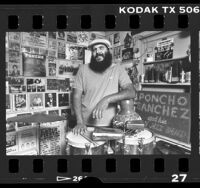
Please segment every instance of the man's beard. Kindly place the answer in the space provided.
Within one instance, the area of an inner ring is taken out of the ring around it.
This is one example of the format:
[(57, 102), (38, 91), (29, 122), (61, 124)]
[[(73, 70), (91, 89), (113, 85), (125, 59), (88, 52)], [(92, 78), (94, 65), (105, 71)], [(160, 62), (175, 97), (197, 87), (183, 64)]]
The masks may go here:
[(104, 60), (100, 62), (96, 61), (95, 57), (93, 56), (92, 55), (90, 63), (89, 65), (90, 69), (94, 71), (95, 72), (99, 73), (103, 73), (112, 63), (112, 54), (109, 52), (108, 51), (105, 55)]

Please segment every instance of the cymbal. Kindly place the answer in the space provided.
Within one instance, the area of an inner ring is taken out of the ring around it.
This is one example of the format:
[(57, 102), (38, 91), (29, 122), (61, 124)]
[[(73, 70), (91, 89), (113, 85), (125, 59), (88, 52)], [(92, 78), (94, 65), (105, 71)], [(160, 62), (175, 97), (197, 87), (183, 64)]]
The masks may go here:
[(32, 114), (34, 115), (30, 114), (32, 115), (28, 115), (18, 116), (12, 117), (7, 119), (8, 122), (17, 122), (32, 123), (41, 123), (50, 122), (61, 121), (66, 120), (66, 118), (61, 116), (56, 115), (42, 114)]

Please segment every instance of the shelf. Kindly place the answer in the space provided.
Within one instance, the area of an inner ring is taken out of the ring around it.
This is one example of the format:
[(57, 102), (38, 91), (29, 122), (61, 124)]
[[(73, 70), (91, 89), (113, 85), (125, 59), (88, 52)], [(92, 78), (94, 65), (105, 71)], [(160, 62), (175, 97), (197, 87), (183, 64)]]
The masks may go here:
[(164, 62), (168, 62), (173, 61), (182, 60), (188, 57), (189, 56), (185, 56), (185, 57), (170, 59), (158, 60), (159, 61), (146, 62), (142, 63), (145, 65), (150, 64), (160, 63)]
[(177, 84), (170, 83), (172, 84), (168, 83), (141, 83), (141, 85), (154, 85), (152, 86), (156, 85), (160, 86), (158, 85), (165, 86), (191, 86), (191, 83), (175, 83)]

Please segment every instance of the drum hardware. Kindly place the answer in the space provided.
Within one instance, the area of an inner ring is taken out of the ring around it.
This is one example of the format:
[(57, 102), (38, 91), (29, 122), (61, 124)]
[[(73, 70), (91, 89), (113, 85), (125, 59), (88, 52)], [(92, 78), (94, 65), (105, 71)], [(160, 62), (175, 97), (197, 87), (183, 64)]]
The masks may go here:
[(92, 155), (91, 147), (91, 143), (85, 143), (85, 150), (86, 148), (85, 153), (87, 155)]
[(96, 146), (100, 146), (98, 144), (85, 135), (84, 134), (80, 134), (80, 135), (91, 143), (95, 145)]
[(139, 138), (138, 143), (138, 151), (142, 154), (144, 147), (144, 143), (143, 142), (144, 138)]

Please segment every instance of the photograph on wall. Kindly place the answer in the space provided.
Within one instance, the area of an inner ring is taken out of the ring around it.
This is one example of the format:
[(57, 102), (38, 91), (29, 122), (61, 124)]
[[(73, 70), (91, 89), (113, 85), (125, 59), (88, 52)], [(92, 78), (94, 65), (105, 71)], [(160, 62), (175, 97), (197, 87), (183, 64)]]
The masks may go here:
[(12, 111), (11, 97), (10, 94), (6, 94), (6, 112), (8, 112)]
[(65, 40), (65, 32), (64, 31), (60, 31), (58, 32), (57, 33), (57, 39), (60, 40)]
[(27, 92), (45, 92), (45, 79), (39, 78), (35, 79), (31, 79), (27, 78), (26, 82), (27, 84)]
[(80, 32), (76, 32), (77, 34), (77, 41), (79, 45), (88, 46), (89, 42), (89, 33), (87, 32), (82, 32), (84, 31)]
[(133, 58), (133, 48), (125, 48), (127, 49), (123, 49), (122, 52), (122, 61), (126, 61), (134, 59)]
[(46, 56), (42, 55), (32, 54), (26, 53), (21, 54), (23, 55), (23, 70), (24, 76), (31, 77), (45, 77), (46, 75)]
[(50, 115), (58, 115), (59, 117), (59, 110), (49, 110), (48, 113)]
[(19, 32), (8, 32), (8, 39), (13, 41), (20, 42), (21, 37), (21, 33)]
[(17, 152), (18, 152), (17, 138), (17, 134), (14, 130), (13, 132), (10, 132), (6, 133), (6, 155), (12, 155), (12, 153)]
[(65, 106), (69, 106), (69, 93), (59, 93), (58, 96), (58, 106), (61, 107)]
[(70, 78), (66, 78), (64, 79), (57, 79), (57, 87), (58, 91), (63, 92), (67, 92), (71, 90), (70, 82)]
[(55, 39), (56, 39), (56, 32), (48, 32), (48, 38)]
[(18, 133), (19, 151), (23, 151), (35, 148), (37, 147), (37, 130), (36, 128), (32, 128), (30, 129), (26, 129), (22, 131), (19, 131)]
[(16, 111), (22, 111), (27, 110), (27, 94), (15, 94), (13, 95), (14, 99), (14, 105), (13, 110)]
[(58, 90), (58, 88), (57, 79), (47, 79), (47, 90)]
[(11, 41), (9, 41), (8, 45), (9, 43), (9, 49), (16, 51), (20, 51), (20, 43)]
[(16, 129), (15, 122), (10, 122), (6, 121), (6, 132), (9, 132), (16, 131)]
[(40, 109), (44, 107), (44, 104), (43, 93), (38, 93), (34, 94), (29, 94), (30, 108), (33, 109)]
[(17, 77), (22, 75), (22, 71), (21, 62), (20, 64), (18, 63), (8, 63), (8, 68), (9, 72), (8, 70), (8, 76), (10, 76)]
[(56, 58), (50, 57), (48, 57), (48, 67), (47, 76), (52, 77), (56, 77), (56, 71), (57, 73), (56, 68), (56, 64), (57, 66), (56, 62)]
[(19, 93), (26, 92), (26, 87), (24, 82), (24, 78), (14, 77), (8, 77), (9, 91), (9, 93)]
[(157, 42), (157, 45), (154, 50), (155, 50), (155, 61), (160, 60), (168, 59), (172, 59), (173, 57), (174, 41), (174, 39), (172, 38), (168, 38), (170, 39), (165, 39), (161, 41)]
[(50, 107), (56, 107), (57, 106), (57, 102), (56, 93), (45, 93), (45, 107), (49, 108)]
[(42, 55), (47, 56), (48, 54), (48, 50), (46, 49), (40, 48), (39, 50), (39, 54)]
[(60, 60), (56, 61), (58, 62), (57, 66), (58, 64), (58, 71), (57, 69), (58, 73), (57, 75), (62, 77), (64, 76), (65, 78), (65, 76), (73, 73), (73, 69), (72, 62), (68, 60)]
[(132, 37), (131, 37), (130, 33), (127, 33), (124, 39), (124, 48), (130, 48), (131, 46), (132, 41)]
[(8, 56), (9, 60), (8, 58), (9, 63), (11, 63), (20, 64), (21, 60), (21, 55), (19, 51), (9, 49), (8, 54)]
[(66, 47), (66, 59), (69, 60), (77, 60), (78, 58), (78, 46), (74, 46), (74, 45), (67, 44)]
[[(31, 123), (17, 122), (16, 125), (18, 130), (25, 128), (30, 128), (31, 125), (32, 127), (32, 123)], [(22, 116), (20, 117), (24, 116), (31, 115), (31, 113), (25, 113), (21, 114), (17, 114), (17, 116)]]
[(113, 41), (114, 39), (114, 45), (119, 44), (120, 44), (120, 33), (116, 33), (115, 32), (114, 37)]
[(61, 116), (62, 116), (67, 119), (70, 115), (71, 117), (71, 109), (61, 109)]
[(54, 122), (52, 123), (42, 123), (40, 127), (39, 134), (40, 139), (39, 137), (40, 142), (39, 145), (40, 151), (40, 155), (60, 155), (61, 148), (60, 141), (61, 143), (61, 138), (60, 125), (58, 121), (58, 123)]
[(37, 47), (42, 48), (47, 48), (48, 43), (47, 36), (47, 32), (22, 32), (22, 45), (27, 46)]
[(66, 46), (65, 42), (61, 41), (58, 41), (58, 45), (57, 54), (58, 59), (65, 59), (66, 57), (65, 52), (66, 54)]
[(77, 43), (77, 33), (75, 32), (66, 32), (67, 38), (67, 42), (73, 43)]
[(48, 42), (48, 49), (51, 50), (57, 50), (57, 41), (53, 39), (49, 39)]
[(26, 46), (22, 46), (21, 49), (21, 51), (26, 53), (33, 54), (39, 54), (39, 48), (35, 47)]
[(113, 55), (113, 59), (120, 59), (121, 57), (121, 46), (116, 46), (118, 47), (114, 47), (113, 50), (114, 50)]
[(57, 52), (53, 50), (48, 50), (48, 55), (49, 57), (53, 57), (57, 58)]

